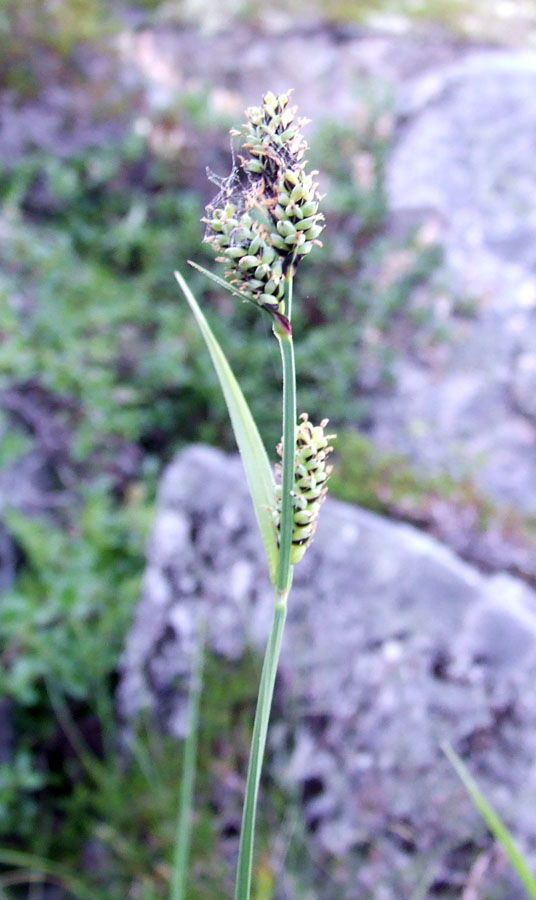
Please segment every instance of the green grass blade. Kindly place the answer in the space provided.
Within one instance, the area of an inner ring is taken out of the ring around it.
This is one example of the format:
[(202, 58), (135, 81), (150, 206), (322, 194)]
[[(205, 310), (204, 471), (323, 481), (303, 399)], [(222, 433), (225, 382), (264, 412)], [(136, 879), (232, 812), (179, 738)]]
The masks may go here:
[(50, 700), (51, 706), (62, 729), (77, 757), (87, 773), (97, 785), (103, 785), (109, 774), (107, 769), (91, 751), (75, 722), (64, 699), (50, 679), (45, 678), (45, 686)]
[(169, 900), (184, 900), (186, 893), (191, 838), (193, 799), (195, 783), (198, 735), (199, 731), (200, 701), (202, 691), (204, 652), (204, 639), (197, 651), (193, 674), (193, 680), (189, 699), (187, 723), (188, 730), (184, 746), (183, 767), (179, 800), (179, 804)]
[(483, 795), (475, 781), (462, 761), (449, 744), (442, 744), (442, 749), (463, 783), (474, 805), (482, 817), (490, 831), (503, 848), (511, 864), (531, 899), (536, 900), (536, 879), (531, 872), (523, 855), (513, 839), (512, 835)]
[(225, 280), (198, 264), (191, 260), (188, 260), (188, 264), (208, 278), (220, 287), (245, 302), (251, 303), (257, 307), (257, 309), (262, 309), (256, 303)]
[(275, 530), (270, 511), (274, 504), (275, 487), (273, 475), (265, 448), (247, 403), (225, 356), (196, 300), (180, 273), (175, 272), (175, 276), (196, 319), (209, 351), (219, 379), (229, 412), (235, 436), (242, 459), (256, 515), (267, 556), (271, 580), (275, 585), (278, 553)]
[(79, 900), (94, 900), (94, 891), (88, 889), (82, 881), (59, 865), (33, 854), (0, 847), (0, 864), (27, 870), (32, 873), (36, 873), (47, 879), (60, 883), (71, 895)]

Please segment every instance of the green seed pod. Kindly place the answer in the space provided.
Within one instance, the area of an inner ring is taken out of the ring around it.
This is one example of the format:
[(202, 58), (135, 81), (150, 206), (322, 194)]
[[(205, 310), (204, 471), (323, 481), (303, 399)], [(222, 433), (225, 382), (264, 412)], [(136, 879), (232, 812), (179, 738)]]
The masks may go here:
[(274, 260), (276, 256), (276, 253), (273, 247), (265, 244), (262, 251), (261, 259), (261, 263), (270, 265)]
[(306, 231), (305, 236), (308, 241), (312, 241), (316, 240), (323, 230), (323, 226), (319, 225), (315, 225)]
[(293, 566), (300, 562), (304, 555), (308, 545), (309, 544), (305, 541), (298, 545), (292, 544), (291, 550), (290, 561)]
[(260, 160), (252, 159), (247, 163), (246, 167), (249, 172), (257, 174), (262, 174), (264, 170), (263, 164)]
[(279, 250), (283, 251), (288, 252), (288, 248), (286, 244), (284, 239), (278, 234), (272, 231), (270, 238), (272, 245)]
[(257, 266), (258, 264), (258, 260), (256, 256), (251, 256), (247, 255), (242, 257), (239, 261), (239, 267), (243, 270), (247, 270)]
[(259, 304), (268, 308), (271, 309), (279, 310), (279, 304), (276, 300), (273, 295), (262, 293), (258, 299)]
[(271, 295), (275, 293), (278, 286), (275, 281), (272, 279), (265, 284), (264, 289), (264, 293)]
[(255, 270), (255, 278), (261, 281), (268, 277), (269, 277), (270, 269), (269, 265), (261, 264)]
[(259, 251), (262, 245), (261, 236), (257, 233), (251, 242), (249, 246), (249, 255), (256, 255)]
[(308, 540), (311, 535), (311, 525), (300, 526), (295, 524), (293, 531), (293, 543), (296, 544), (304, 540)]
[(237, 247), (228, 247), (225, 251), (225, 255), (231, 259), (239, 259), (244, 256), (244, 252), (243, 248)]
[(277, 223), (277, 230), (280, 235), (285, 238), (292, 235), (295, 235), (296, 229), (294, 225), (288, 221), (282, 220)]
[(296, 224), (296, 230), (307, 230), (316, 224), (318, 217), (316, 216), (312, 216), (307, 218), (304, 218)]
[(289, 236), (285, 238), (285, 243), (291, 246), (298, 246), (305, 241), (305, 232), (298, 232), (293, 235), (289, 235)]
[(286, 170), (284, 177), (286, 183), (292, 186), (298, 185), (299, 181), (297, 173), (291, 170)]
[(294, 523), (298, 526), (310, 526), (313, 517), (313, 513), (308, 509), (297, 509), (294, 513)]
[(280, 136), (282, 143), (289, 143), (292, 139), (296, 137), (297, 131), (296, 127), (290, 127), (284, 131)]
[(317, 211), (319, 205), (317, 201), (313, 200), (309, 200), (305, 203), (301, 205), (301, 210), (305, 218), (314, 215)]

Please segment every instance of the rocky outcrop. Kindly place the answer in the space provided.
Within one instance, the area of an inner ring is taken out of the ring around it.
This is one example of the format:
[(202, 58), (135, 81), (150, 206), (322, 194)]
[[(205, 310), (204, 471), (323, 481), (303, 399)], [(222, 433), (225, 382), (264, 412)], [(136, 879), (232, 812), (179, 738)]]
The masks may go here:
[(380, 444), (406, 451), (416, 463), (428, 469), (470, 474), (493, 500), (510, 504), (530, 515), (535, 510), (536, 458), (536, 420), (534, 407), (536, 320), (536, 173), (533, 150), (536, 133), (536, 114), (533, 99), (536, 88), (536, 55), (476, 50), (455, 63), (440, 67), (406, 83), (397, 98), (401, 122), (389, 166), (389, 203), (394, 214), (418, 222), (432, 218), (440, 232), (452, 284), (475, 302), (472, 316), (450, 318), (450, 342), (431, 365), (407, 357), (399, 360), (394, 393), (375, 404), (375, 435)]
[[(336, 882), (319, 875), (317, 897), (372, 898), (398, 900), (424, 884), (427, 896), (457, 896), (477, 852), (488, 847), (484, 829), (440, 750), (441, 741), (449, 741), (468, 761), (490, 799), (496, 803), (528, 847), (536, 840), (533, 805), (536, 788), (536, 712), (531, 698), (536, 670), (536, 595), (522, 583), (506, 575), (483, 576), (432, 539), (411, 528), (330, 499), (323, 508), (316, 541), (296, 570), (278, 684), (278, 711), (271, 732), (271, 769), (280, 783), (302, 796), (304, 818), (318, 859), (335, 861)], [(119, 700), (123, 716), (130, 720), (147, 707), (167, 730), (181, 738), (185, 731), (185, 700), (200, 629), (206, 623), (208, 648), (224, 657), (237, 658), (249, 647), (261, 654), (269, 631), (272, 600), (262, 549), (239, 460), (200, 445), (184, 451), (168, 468), (162, 481), (157, 518), (149, 544), (143, 595), (124, 655)], [(492, 868), (494, 881), (514, 900), (516, 888), (501, 881), (500, 870)]]

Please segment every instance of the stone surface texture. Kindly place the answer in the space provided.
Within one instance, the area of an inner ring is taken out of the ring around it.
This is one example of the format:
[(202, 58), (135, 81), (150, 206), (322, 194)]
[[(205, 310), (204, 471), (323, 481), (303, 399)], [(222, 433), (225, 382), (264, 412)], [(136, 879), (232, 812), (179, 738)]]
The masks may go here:
[[(312, 833), (315, 859), (337, 861), (320, 897), (396, 899), (410, 896), (419, 881), (449, 897), (458, 896), (476, 847), (487, 848), (483, 827), (439, 748), (447, 740), (467, 759), (489, 798), (498, 806), (528, 848), (535, 846), (536, 830), (533, 813), (536, 796), (536, 712), (532, 698), (536, 666), (536, 594), (521, 582), (505, 575), (483, 576), (434, 540), (407, 525), (397, 524), (329, 498), (323, 508), (316, 541), (296, 570), (278, 682), (276, 714), (271, 727), (270, 769), (281, 785), (303, 798), (303, 816)], [(179, 737), (185, 734), (186, 700), (193, 657), (204, 622), (210, 651), (233, 660), (250, 648), (262, 653), (270, 626), (272, 595), (240, 460), (204, 446), (193, 446), (179, 455), (166, 471), (161, 486), (157, 516), (149, 545), (143, 594), (123, 659), (118, 705), (127, 721), (148, 708), (166, 730)], [(511, 900), (519, 894), (494, 874)]]
[(429, 366), (408, 357), (400, 360), (394, 394), (379, 401), (375, 409), (375, 436), (383, 445), (405, 450), (415, 461), (429, 469), (471, 473), (490, 497), (533, 515), (536, 505), (536, 410), (534, 405), (536, 320), (536, 170), (532, 148), (536, 139), (536, 55), (476, 50), (461, 59), (409, 80), (398, 93), (399, 129), (389, 166), (389, 194), (392, 213), (418, 222), (431, 217), (440, 229), (452, 283), (475, 302), (474, 315), (450, 322), (451, 340), (439, 364)]

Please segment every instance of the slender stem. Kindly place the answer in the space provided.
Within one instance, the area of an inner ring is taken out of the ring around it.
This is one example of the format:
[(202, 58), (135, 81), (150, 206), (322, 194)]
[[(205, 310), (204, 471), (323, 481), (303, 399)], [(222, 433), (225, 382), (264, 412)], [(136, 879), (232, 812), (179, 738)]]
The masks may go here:
[[(280, 345), (283, 373), (283, 438), (281, 515), (279, 536), (280, 548), (277, 587), (280, 592), (288, 592), (290, 586), (291, 568), (291, 550), (293, 519), (293, 510), (292, 495), (294, 487), (295, 469), (296, 387), (294, 352), (292, 335), (276, 328), (275, 333)], [(292, 273), (287, 278), (287, 288), (285, 310), (290, 320), (292, 300)]]
[(286, 597), (282, 600), (277, 592), (271, 632), (266, 650), (259, 689), (253, 732), (243, 812), (235, 894), (235, 900), (246, 900), (250, 899), (256, 811), (258, 793), (274, 687), (287, 609)]
[(292, 311), (293, 289), (293, 274), (294, 270), (292, 265), (286, 277), (285, 311), (285, 315), (290, 323), (292, 319)]
[[(274, 331), (280, 345), (283, 371), (283, 435), (282, 490), (280, 530), (280, 549), (272, 627), (265, 655), (259, 688), (250, 755), (242, 820), (235, 896), (235, 900), (250, 900), (257, 800), (274, 688), (287, 609), (287, 599), (291, 581), (291, 552), (293, 513), (292, 497), (295, 473), (295, 441), (296, 407), (295, 367), (292, 336), (281, 328), (275, 322)], [(293, 281), (291, 270), (287, 276), (285, 306), (285, 314), (290, 322), (291, 314)]]
[(96, 785), (104, 785), (109, 771), (91, 751), (75, 722), (64, 699), (51, 682), (47, 680), (46, 685), (49, 699), (57, 719), (80, 762), (88, 774), (92, 778)]

